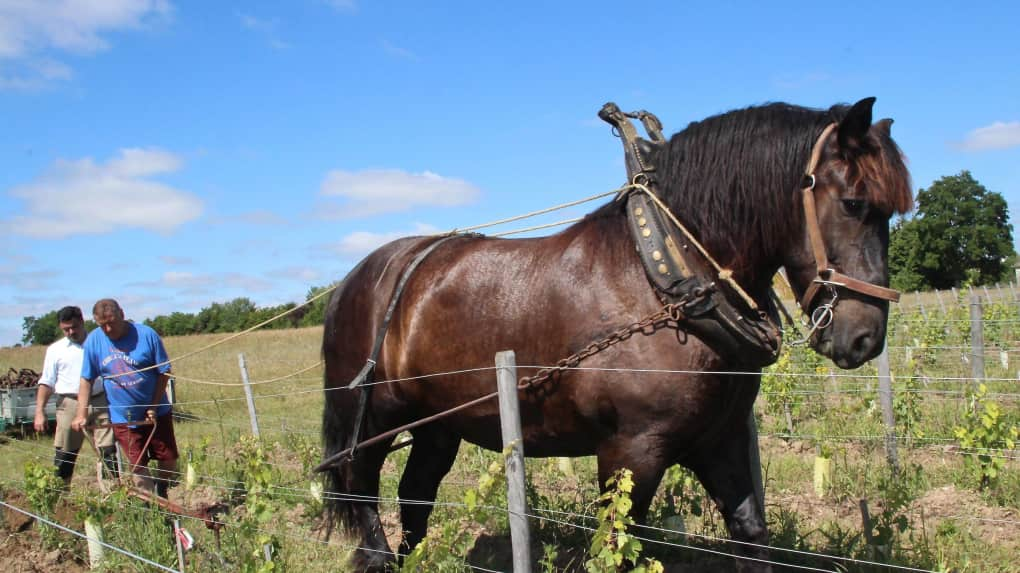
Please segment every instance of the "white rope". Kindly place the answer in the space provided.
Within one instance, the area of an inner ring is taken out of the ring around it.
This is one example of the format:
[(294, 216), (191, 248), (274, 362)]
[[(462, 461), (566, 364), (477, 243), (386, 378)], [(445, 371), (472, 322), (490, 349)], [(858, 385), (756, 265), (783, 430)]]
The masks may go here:
[(516, 221), (567, 208), (613, 195), (616, 195), (627, 188), (627, 186), (563, 204), (524, 214), (496, 221), (463, 228), (456, 228), (444, 234), (466, 233), (472, 231)]
[(584, 217), (568, 219), (546, 224), (520, 229), (488, 235), (492, 237), (500, 237), (523, 233), (538, 230), (569, 224), (581, 221)]
[(52, 527), (77, 536), (92, 542), (96, 542), (107, 548), (142, 562), (167, 572), (172, 573), (179, 573), (178, 570), (170, 568), (105, 542), (88, 536), (82, 533), (66, 527), (40, 516), (17, 507), (0, 500), (0, 504), (10, 509), (35, 519)]

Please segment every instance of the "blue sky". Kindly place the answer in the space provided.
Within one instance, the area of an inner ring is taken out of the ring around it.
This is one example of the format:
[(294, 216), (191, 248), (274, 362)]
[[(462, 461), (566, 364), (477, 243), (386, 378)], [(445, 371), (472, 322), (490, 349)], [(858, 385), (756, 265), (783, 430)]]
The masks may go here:
[[(1016, 2), (885, 2), (831, 3), (371, 2), (364, 0), (294, 0), (290, 2), (190, 2), (170, 0), (0, 2), (0, 346), (19, 342), (23, 318), (74, 303), (87, 310), (98, 297), (117, 297), (134, 320), (178, 310), (193, 312), (211, 303), (246, 295), (261, 306), (301, 300), (310, 286), (329, 284), (386, 239), (483, 223), (610, 190), (624, 182), (620, 145), (594, 114), (606, 100), (655, 112), (671, 133), (714, 113), (775, 100), (821, 108), (876, 95), (875, 117), (894, 117), (893, 134), (909, 158), (916, 189), (967, 168), (987, 188), (1005, 195), (1014, 218), (1020, 211), (1020, 9)], [(540, 223), (585, 213), (591, 205), (547, 216)]]

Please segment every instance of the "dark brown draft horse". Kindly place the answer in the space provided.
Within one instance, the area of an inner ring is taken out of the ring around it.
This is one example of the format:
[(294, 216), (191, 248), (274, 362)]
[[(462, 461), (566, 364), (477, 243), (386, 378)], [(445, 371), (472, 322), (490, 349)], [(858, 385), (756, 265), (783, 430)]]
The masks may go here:
[[(805, 170), (817, 139), (820, 152), (813, 193), (820, 238), (834, 272), (877, 285), (886, 285), (889, 217), (912, 207), (911, 183), (901, 153), (890, 137), (891, 119), (872, 124), (872, 97), (852, 105), (819, 110), (778, 103), (734, 111), (694, 123), (668, 140), (654, 156), (662, 200), (764, 309), (774, 273), (783, 266), (799, 299), (818, 275), (801, 195)], [(622, 201), (612, 201), (556, 235), (510, 240), (461, 235), (440, 245), (413, 271), (397, 304), (376, 365), (376, 380), (402, 379), (492, 365), (497, 351), (513, 349), (519, 365), (550, 365), (614, 331), (662, 308), (629, 235)], [(634, 471), (633, 512), (642, 521), (665, 469), (676, 462), (693, 470), (715, 501), (734, 540), (766, 545), (769, 534), (752, 485), (749, 418), (761, 377), (736, 374), (747, 367), (723, 356), (693, 334), (668, 328), (634, 336), (586, 360), (582, 366), (618, 371), (572, 370), (538, 392), (520, 393), (526, 456), (596, 456), (601, 483), (622, 467)], [(349, 447), (362, 390), (345, 388), (365, 363), (404, 268), (438, 237), (401, 238), (376, 250), (352, 270), (329, 302), (324, 329), (325, 390), (324, 435), (326, 458)], [(491, 400), (414, 429), (412, 450), (398, 488), (400, 500), (432, 501), (463, 440), (497, 451), (501, 449), (497, 401)], [(328, 468), (328, 490), (336, 496), (331, 513), (361, 538), (350, 568), (381, 572), (394, 558), (381, 528), (377, 500), (381, 467), (392, 443), (385, 439)], [(490, 370), (374, 385), (361, 428), (361, 441), (495, 391), (495, 373)], [(884, 343), (889, 302), (830, 284), (839, 299), (831, 325), (812, 336), (812, 346), (843, 368), (853, 368), (878, 355)], [(402, 503), (403, 552), (423, 538), (431, 508), (428, 504)], [(738, 545), (741, 570), (769, 571), (767, 550), (753, 545)], [(652, 369), (695, 373), (637, 373), (619, 369)], [(821, 295), (808, 304), (815, 308), (827, 298)]]

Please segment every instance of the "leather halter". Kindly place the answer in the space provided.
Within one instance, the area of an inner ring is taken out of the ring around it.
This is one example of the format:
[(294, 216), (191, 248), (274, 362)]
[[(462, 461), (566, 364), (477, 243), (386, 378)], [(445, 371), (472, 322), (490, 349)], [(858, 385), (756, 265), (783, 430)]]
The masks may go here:
[(900, 292), (848, 276), (830, 268), (818, 220), (814, 194), (816, 183), (815, 172), (826, 140), (837, 127), (835, 122), (825, 128), (814, 145), (810, 159), (805, 172), (804, 185), (802, 189), (802, 197), (805, 216), (805, 226), (809, 237), (816, 266), (817, 274), (798, 303), (805, 313), (809, 313), (811, 303), (823, 287), (835, 288), (840, 287), (871, 297), (892, 302), (899, 302)]

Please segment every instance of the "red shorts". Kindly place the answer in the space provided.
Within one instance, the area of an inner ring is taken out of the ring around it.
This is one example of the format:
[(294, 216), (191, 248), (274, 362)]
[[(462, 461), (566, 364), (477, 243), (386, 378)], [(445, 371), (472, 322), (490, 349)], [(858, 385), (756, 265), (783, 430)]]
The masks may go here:
[[(130, 464), (136, 464), (145, 467), (150, 459), (165, 461), (172, 461), (178, 459), (179, 455), (174, 433), (172, 413), (168, 413), (156, 418), (155, 430), (151, 425), (132, 427), (118, 425), (114, 427), (114, 436), (127, 458), (126, 462)], [(149, 438), (151, 432), (152, 436), (147, 449), (143, 452), (142, 450)]]

